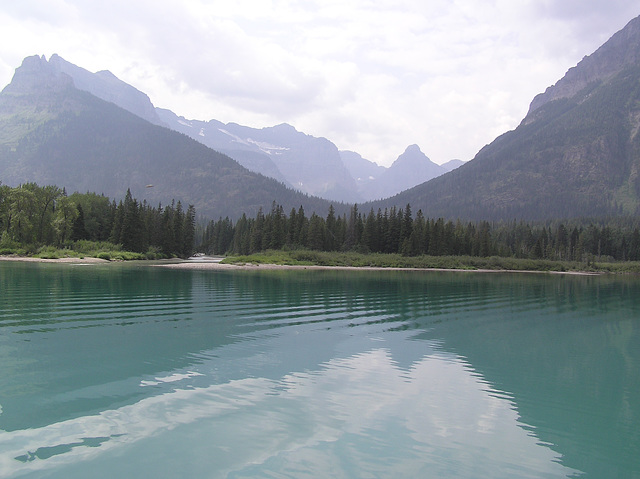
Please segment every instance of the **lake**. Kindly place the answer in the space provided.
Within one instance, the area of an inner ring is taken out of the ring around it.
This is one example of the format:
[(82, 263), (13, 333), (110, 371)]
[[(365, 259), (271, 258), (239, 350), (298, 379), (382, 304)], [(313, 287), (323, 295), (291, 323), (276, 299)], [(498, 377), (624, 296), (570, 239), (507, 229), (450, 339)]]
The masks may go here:
[(543, 274), (386, 271), (189, 271), (134, 264), (72, 265), (1, 262), (0, 271), (0, 477), (60, 478), (175, 477), (219, 478), (284, 477), (387, 478), (410, 477), (465, 478), (640, 477), (640, 278), (621, 276), (578, 276)]

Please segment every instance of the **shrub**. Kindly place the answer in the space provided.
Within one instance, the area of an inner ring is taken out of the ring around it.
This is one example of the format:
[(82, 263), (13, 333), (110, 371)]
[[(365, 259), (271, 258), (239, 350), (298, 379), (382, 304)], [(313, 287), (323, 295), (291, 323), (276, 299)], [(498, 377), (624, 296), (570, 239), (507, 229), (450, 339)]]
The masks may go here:
[(0, 248), (0, 255), (9, 255), (24, 256), (26, 255), (26, 251), (16, 245), (1, 245)]
[(62, 252), (56, 248), (52, 246), (48, 246), (39, 248), (35, 255), (40, 258), (47, 259), (58, 259), (65, 256)]
[(105, 241), (78, 240), (73, 243), (73, 250), (83, 253), (87, 253), (99, 251), (121, 251), (121, 245), (112, 243)]

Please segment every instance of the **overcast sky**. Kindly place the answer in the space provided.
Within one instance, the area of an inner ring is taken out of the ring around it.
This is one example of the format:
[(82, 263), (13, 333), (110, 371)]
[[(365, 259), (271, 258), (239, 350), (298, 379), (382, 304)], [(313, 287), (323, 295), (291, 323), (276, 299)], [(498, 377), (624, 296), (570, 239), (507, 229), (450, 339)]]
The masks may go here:
[(58, 54), (63, 58), (90, 71), (107, 70), (149, 95), (155, 106), (167, 108), (190, 119), (234, 122), (254, 127), (271, 126), (285, 122), (310, 135), (327, 137), (341, 149), (353, 150), (387, 167), (412, 143), (438, 164), (456, 158), (468, 160), (498, 135), (519, 125), (533, 97), (560, 79), (569, 68), (598, 47), (640, 13), (638, 0), (375, 0), (111, 0), (103, 3), (92, 0), (23, 0), (4, 3), (0, 8), (0, 84), (4, 88), (25, 56)]

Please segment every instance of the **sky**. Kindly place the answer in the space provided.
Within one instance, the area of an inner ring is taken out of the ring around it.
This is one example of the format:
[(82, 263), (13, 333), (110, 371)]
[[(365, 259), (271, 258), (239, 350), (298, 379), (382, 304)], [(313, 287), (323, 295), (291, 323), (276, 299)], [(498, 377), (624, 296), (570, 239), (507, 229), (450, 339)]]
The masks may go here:
[(595, 50), (640, 13), (638, 0), (155, 0), (20, 0), (0, 5), (0, 87), (7, 85), (26, 56), (59, 54), (64, 59), (90, 71), (108, 70), (148, 95), (155, 106), (169, 109), (189, 119), (229, 122), (260, 128), (287, 122), (306, 134), (330, 139), (340, 150), (350, 150), (387, 167), (410, 145), (417, 144), (432, 161), (440, 164), (453, 159), (471, 160), (480, 149), (501, 134), (516, 127), (525, 116), (532, 98), (559, 80), (566, 71)]

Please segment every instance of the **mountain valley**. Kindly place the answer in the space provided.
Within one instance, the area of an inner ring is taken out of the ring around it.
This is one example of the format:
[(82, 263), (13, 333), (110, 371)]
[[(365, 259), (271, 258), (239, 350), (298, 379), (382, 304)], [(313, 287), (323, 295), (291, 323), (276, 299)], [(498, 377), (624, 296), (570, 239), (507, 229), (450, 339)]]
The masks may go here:
[(121, 197), (128, 188), (138, 197), (157, 203), (172, 197), (197, 206), (198, 213), (210, 217), (252, 215), (260, 208), (267, 211), (274, 201), (287, 209), (300, 207), (324, 214), (332, 202), (340, 215), (348, 210), (348, 205), (358, 202), (361, 212), (407, 205), (427, 216), (479, 220), (542, 219), (636, 215), (640, 204), (640, 57), (640, 18), (635, 19), (597, 50), (568, 71), (560, 81), (533, 99), (528, 114), (515, 130), (503, 134), (467, 162), (455, 160), (441, 166), (430, 161), (417, 145), (410, 145), (388, 169), (349, 151), (341, 151), (329, 140), (308, 135), (287, 124), (257, 129), (229, 122), (189, 120), (170, 111), (154, 107), (148, 96), (106, 72), (91, 73), (54, 55), (48, 61), (43, 57), (27, 57), (0, 96), (0, 181), (11, 186), (24, 182), (53, 183), (74, 191), (89, 191)]

